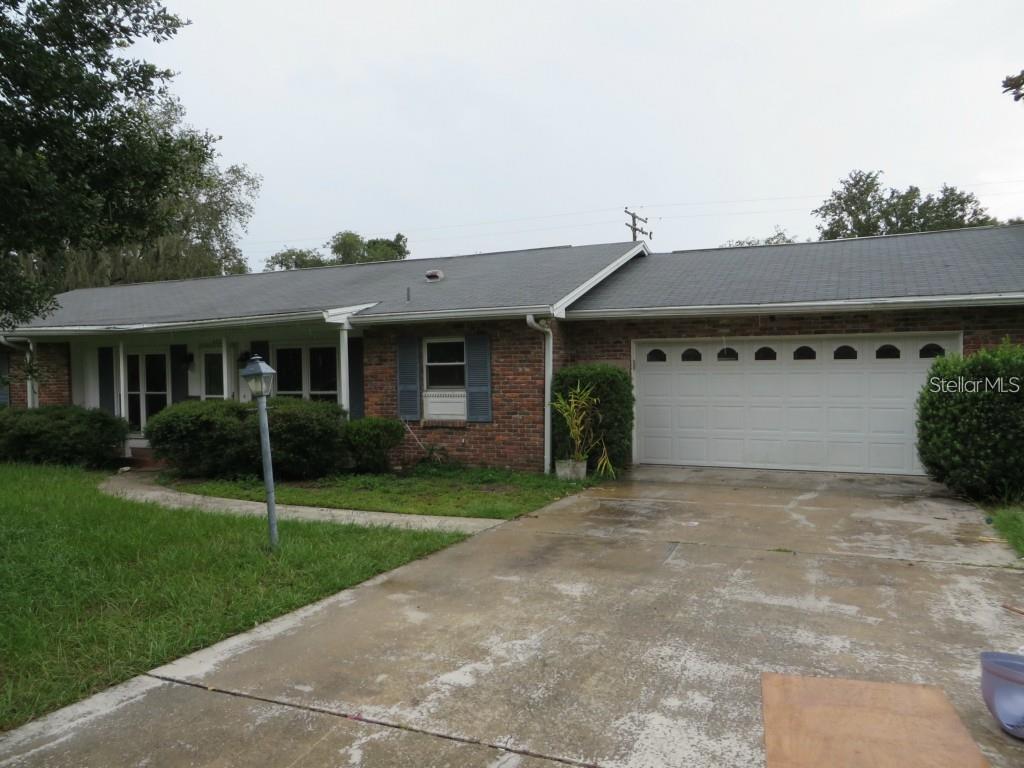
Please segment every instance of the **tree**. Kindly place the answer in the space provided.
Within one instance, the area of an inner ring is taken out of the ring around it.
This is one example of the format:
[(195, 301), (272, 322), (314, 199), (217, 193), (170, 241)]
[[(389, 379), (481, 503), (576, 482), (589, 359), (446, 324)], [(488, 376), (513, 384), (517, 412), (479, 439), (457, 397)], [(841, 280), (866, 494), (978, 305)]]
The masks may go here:
[(883, 189), (880, 171), (868, 172), (854, 169), (812, 214), (822, 219), (818, 226), (821, 241), (849, 237), (860, 237), (988, 225), (999, 223), (996, 219), (988, 215), (974, 194), (944, 184), (937, 195), (929, 194), (923, 197), (919, 188), (913, 185), (902, 191), (895, 188)]
[(788, 244), (797, 242), (785, 229), (778, 225), (776, 225), (772, 234), (764, 238), (750, 237), (729, 240), (719, 247), (744, 247), (770, 245)]
[(1020, 74), (1008, 76), (1004, 79), (1002, 85), (1004, 93), (1011, 93), (1013, 97), (1014, 101), (1019, 101), (1024, 100), (1024, 69)]
[[(161, 202), (169, 216), (168, 231), (141, 243), (131, 243), (104, 248), (70, 250), (66, 257), (63, 285), (65, 290), (130, 282), (198, 277), (247, 272), (248, 266), (237, 242), (238, 235), (244, 231), (253, 213), (253, 202), (260, 188), (260, 178), (243, 165), (232, 165), (222, 170), (214, 155), (203, 155), (191, 159), (198, 164), (188, 176), (188, 184), (174, 195)], [(176, 100), (166, 100), (152, 110), (151, 118), (161, 131), (185, 135), (196, 132), (184, 124), (184, 110)]]
[(317, 249), (286, 248), (276, 253), (265, 261), (264, 271), (282, 270), (311, 267), (330, 266), (406, 259), (410, 252), (407, 246), (407, 238), (399, 232), (392, 238), (374, 238), (367, 240), (353, 231), (345, 230), (337, 233), (323, 246), (329, 250), (329, 256)]
[(190, 183), (189, 176), (212, 153), (213, 137), (202, 133), (176, 134), (154, 130), (148, 107), (159, 100), (172, 73), (140, 59), (124, 57), (123, 51), (142, 38), (161, 42), (173, 37), (185, 23), (156, 0), (0, 0), (0, 328), (16, 325), (54, 308), (53, 295), (60, 285), (65, 255), (69, 248), (99, 248), (132, 241), (141, 242), (165, 232), (172, 216), (165, 202)]

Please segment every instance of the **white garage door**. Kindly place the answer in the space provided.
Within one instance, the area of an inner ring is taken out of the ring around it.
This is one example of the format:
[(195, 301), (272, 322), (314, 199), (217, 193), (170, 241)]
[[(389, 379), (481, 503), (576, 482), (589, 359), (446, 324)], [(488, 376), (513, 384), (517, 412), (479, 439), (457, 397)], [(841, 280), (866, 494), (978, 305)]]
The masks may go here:
[(636, 349), (637, 421), (637, 459), (642, 463), (777, 468), (885, 473), (923, 474), (915, 446), (915, 401), (934, 356), (960, 350), (960, 336), (947, 334), (726, 340), (637, 342)]

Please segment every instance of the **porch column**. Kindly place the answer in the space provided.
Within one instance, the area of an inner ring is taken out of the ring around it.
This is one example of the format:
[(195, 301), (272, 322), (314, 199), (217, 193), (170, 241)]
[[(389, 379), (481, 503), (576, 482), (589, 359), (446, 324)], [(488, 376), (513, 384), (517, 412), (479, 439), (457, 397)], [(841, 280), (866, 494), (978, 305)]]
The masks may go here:
[(350, 403), (349, 360), (349, 332), (347, 328), (342, 327), (339, 333), (339, 363), (338, 370), (339, 374), (338, 391), (339, 403), (349, 415), (351, 410)]
[(120, 341), (118, 347), (118, 370), (119, 392), (119, 414), (122, 419), (128, 420), (127, 366), (126, 354), (126, 350), (124, 342)]
[[(26, 389), (26, 408), (33, 409), (38, 407), (38, 388), (35, 379), (30, 375), (25, 377)], [(29, 340), (28, 345), (29, 349), (25, 356), (29, 374), (34, 369), (37, 362), (36, 347), (34, 340)]]
[(229, 363), (228, 352), (228, 343), (226, 337), (222, 337), (221, 341), (222, 373), (224, 385), (224, 400), (233, 399), (233, 396), (235, 388), (234, 383), (230, 376), (232, 367)]

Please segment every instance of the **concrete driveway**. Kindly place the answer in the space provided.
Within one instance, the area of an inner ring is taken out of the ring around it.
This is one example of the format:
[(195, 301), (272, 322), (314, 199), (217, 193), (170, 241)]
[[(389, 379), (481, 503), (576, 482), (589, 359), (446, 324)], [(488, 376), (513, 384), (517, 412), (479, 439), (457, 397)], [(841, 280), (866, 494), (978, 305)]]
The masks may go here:
[(763, 766), (759, 675), (765, 671), (942, 685), (994, 767), (1024, 765), (1024, 746), (997, 731), (978, 694), (977, 653), (983, 649), (1017, 650), (1024, 645), (1024, 618), (1001, 610), (1001, 602), (1024, 602), (1024, 572), (1006, 546), (977, 540), (989, 532), (978, 510), (921, 479), (776, 472), (643, 468), (629, 478), (557, 504), (165, 667), (14, 732), (0, 742), (0, 765), (93, 766), (469, 766), (549, 768), (559, 765), (636, 766)]

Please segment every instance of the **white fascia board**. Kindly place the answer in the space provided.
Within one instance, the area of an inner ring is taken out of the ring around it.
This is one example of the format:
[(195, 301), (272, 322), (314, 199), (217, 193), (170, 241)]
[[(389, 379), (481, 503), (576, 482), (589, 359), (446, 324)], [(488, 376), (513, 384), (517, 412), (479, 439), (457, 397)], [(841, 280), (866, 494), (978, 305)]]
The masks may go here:
[(999, 294), (963, 295), (861, 299), (827, 301), (728, 305), (701, 305), (674, 307), (646, 307), (580, 310), (567, 312), (568, 319), (599, 319), (702, 316), (744, 314), (770, 314), (872, 310), (917, 309), (952, 307), (1024, 305), (1024, 293), (1006, 293)]
[(519, 319), (528, 314), (549, 315), (552, 307), (545, 305), (531, 306), (488, 308), (470, 308), (464, 309), (372, 314), (359, 314), (350, 316), (350, 322), (354, 327), (384, 324), (394, 324), (428, 322), (507, 319)]
[(635, 257), (648, 255), (649, 252), (645, 242), (639, 242), (636, 246), (595, 274), (586, 281), (575, 288), (568, 294), (553, 304), (551, 308), (552, 316), (559, 319), (564, 319), (568, 307)]
[(351, 329), (350, 318), (354, 315), (366, 309), (373, 308), (378, 302), (364, 304), (325, 310), (323, 312), (323, 318), (327, 323), (340, 325), (346, 329)]
[(260, 326), (305, 320), (323, 319), (323, 311), (317, 310), (300, 312), (258, 316), (246, 316), (206, 320), (157, 323), (123, 324), (84, 326), (56, 326), (33, 328), (29, 327), (16, 329), (15, 333), (22, 337), (85, 335), (131, 332), (163, 332), (177, 330), (197, 330), (238, 326)]

